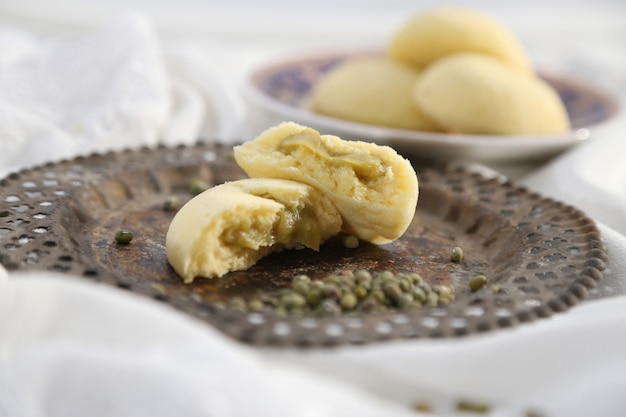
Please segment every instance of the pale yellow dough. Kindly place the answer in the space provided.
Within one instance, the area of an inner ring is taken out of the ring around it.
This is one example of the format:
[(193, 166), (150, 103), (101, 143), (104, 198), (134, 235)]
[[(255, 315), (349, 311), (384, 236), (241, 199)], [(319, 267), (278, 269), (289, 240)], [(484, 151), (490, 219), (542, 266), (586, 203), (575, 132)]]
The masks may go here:
[(399, 63), (383, 57), (364, 57), (346, 60), (330, 70), (314, 86), (311, 98), (311, 106), (315, 112), (350, 121), (395, 128), (429, 131), (436, 131), (440, 129), (422, 113), (413, 103), (410, 96), (410, 90), (419, 72), (407, 64)]
[(320, 244), (341, 230), (342, 219), (332, 202), (321, 192), (305, 184), (287, 180), (263, 178), (239, 180), (218, 185), (196, 196), (180, 209), (170, 224), (166, 239), (166, 252), (169, 263), (186, 283), (190, 283), (197, 277), (219, 277), (231, 271), (248, 269), (267, 254), (284, 249), (307, 247), (318, 250)]
[(439, 60), (424, 70), (413, 88), (413, 98), (417, 106), (439, 124), (451, 131), (474, 134), (527, 135), (557, 134), (569, 131), (570, 125), (566, 110), (559, 96), (551, 86), (539, 78), (532, 75), (519, 72), (504, 64), (500, 60), (482, 54), (472, 53), (461, 53), (448, 56)]
[(433, 9), (419, 14), (404, 24), (391, 40), (388, 50), (391, 57), (400, 61), (410, 63), (421, 69), (447, 55), (462, 52), (474, 52), (486, 54), (497, 58), (522, 72), (529, 73), (533, 72), (532, 66), (522, 46), (512, 33), (503, 25), (488, 15), (467, 8), (448, 6)]
[(234, 148), (235, 159), (241, 168), (251, 177), (267, 177), (288, 179), (308, 184), (322, 191), (335, 204), (343, 219), (343, 229), (363, 240), (379, 244), (395, 240), (405, 232), (414, 217), (418, 196), (418, 181), (414, 170), (409, 162), (389, 147), (358, 141), (346, 141), (331, 135), (321, 135), (316, 130), (291, 122), (286, 122), (262, 132), (256, 139)]

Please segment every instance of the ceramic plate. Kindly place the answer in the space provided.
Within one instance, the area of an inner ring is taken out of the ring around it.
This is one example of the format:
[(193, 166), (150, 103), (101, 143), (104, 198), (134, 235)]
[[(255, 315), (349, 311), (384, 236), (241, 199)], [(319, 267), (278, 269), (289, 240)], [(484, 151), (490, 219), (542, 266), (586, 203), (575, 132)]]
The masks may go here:
[[(329, 345), (373, 342), (402, 338), (456, 337), (514, 326), (564, 311), (581, 300), (603, 275), (607, 252), (595, 223), (575, 208), (544, 198), (501, 178), (489, 178), (458, 166), (412, 161), (420, 179), (420, 194), (417, 212), (407, 232), (398, 240), (382, 246), (362, 243), (357, 248), (346, 248), (338, 238), (326, 242), (318, 253), (308, 249), (285, 251), (265, 257), (249, 270), (230, 273), (219, 279), (198, 279), (186, 286), (169, 265), (165, 253), (165, 236), (174, 212), (163, 209), (166, 198), (176, 194), (183, 202), (192, 197), (186, 187), (191, 179), (201, 178), (211, 185), (245, 177), (232, 158), (232, 147), (201, 145), (189, 147), (145, 149), (79, 158), (15, 173), (0, 181), (0, 261), (8, 270), (43, 270), (54, 271), (112, 285), (167, 303), (241, 340), (254, 344), (293, 345)], [(372, 313), (358, 312), (337, 316), (282, 316), (271, 311), (245, 312), (227, 306), (234, 297), (274, 293), (288, 285), (295, 274), (308, 274), (315, 280), (333, 272), (362, 269), (375, 273), (386, 270), (419, 274), (430, 284), (446, 284), (454, 288), (455, 300), (446, 305)], [(136, 235), (129, 245), (117, 244), (114, 237), (116, 229), (129, 227)], [(468, 282), (476, 275), (486, 275), (489, 284), (480, 291), (471, 291)], [(454, 246), (464, 247), (465, 257), (461, 262), (451, 262), (449, 253)]]
[(609, 95), (582, 81), (563, 75), (542, 72), (538, 74), (554, 87), (564, 102), (572, 124), (572, 131), (562, 135), (524, 136), (470, 135), (435, 133), (388, 128), (342, 120), (314, 113), (308, 103), (309, 93), (319, 78), (343, 60), (358, 56), (376, 55), (372, 53), (321, 53), (274, 61), (261, 66), (251, 73), (247, 81), (245, 92), (252, 109), (251, 117), (256, 128), (260, 130), (283, 121), (290, 120), (315, 128), (323, 133), (335, 134), (346, 139), (366, 140), (389, 145), (403, 152), (414, 153), (428, 157), (484, 162), (533, 160), (547, 158), (591, 137), (609, 122), (618, 112), (618, 102)]

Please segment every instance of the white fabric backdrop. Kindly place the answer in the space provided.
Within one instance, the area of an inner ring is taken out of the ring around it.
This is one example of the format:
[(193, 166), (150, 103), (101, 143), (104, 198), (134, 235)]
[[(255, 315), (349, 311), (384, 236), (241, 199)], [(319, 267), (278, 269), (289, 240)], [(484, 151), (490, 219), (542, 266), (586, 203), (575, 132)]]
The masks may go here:
[[(599, 221), (611, 255), (605, 277), (589, 301), (563, 315), (512, 330), (452, 341), (405, 341), (361, 347), (309, 351), (258, 349), (243, 346), (161, 304), (91, 282), (48, 274), (13, 274), (0, 280), (0, 416), (153, 416), (157, 415), (222, 416), (415, 415), (412, 406), (419, 401), (431, 402), (437, 415), (455, 415), (454, 402), (460, 398), (490, 402), (494, 415), (523, 416), (530, 407), (551, 416), (625, 416), (626, 366), (626, 249), (626, 171), (622, 159), (626, 152), (626, 119), (621, 115), (610, 131), (519, 178), (534, 189), (582, 208)], [(352, 1), (303, 3), (281, 2), (134, 2), (135, 14), (119, 14), (122, 3), (63, 1), (51, 5), (30, 1), (0, 3), (0, 172), (94, 150), (155, 143), (159, 136), (169, 143), (189, 143), (199, 137), (229, 141), (252, 137), (240, 88), (241, 79), (257, 62), (297, 49), (383, 44), (386, 35), (419, 6), (409, 2)], [(626, 99), (626, 48), (625, 5), (618, 1), (526, 2), (523, 8), (489, 0), (464, 3), (496, 14), (523, 39), (536, 64), (588, 79), (620, 97)], [(79, 84), (69, 75), (89, 73)], [(88, 100), (104, 89), (104, 100)]]

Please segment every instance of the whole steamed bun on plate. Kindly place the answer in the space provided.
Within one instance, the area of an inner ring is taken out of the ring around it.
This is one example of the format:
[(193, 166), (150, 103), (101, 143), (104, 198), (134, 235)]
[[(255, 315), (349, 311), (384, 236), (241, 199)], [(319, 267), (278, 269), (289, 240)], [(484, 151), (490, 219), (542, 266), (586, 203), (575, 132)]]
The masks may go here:
[(475, 52), (493, 56), (524, 73), (533, 73), (533, 68), (522, 45), (517, 39), (503, 24), (483, 13), (467, 8), (450, 6), (435, 8), (416, 15), (400, 28), (390, 42), (388, 50), (389, 55), (392, 59), (413, 64), (417, 68), (421, 69), (447, 55), (462, 52)]
[(311, 97), (312, 109), (318, 113), (352, 121), (389, 127), (427, 131), (439, 131), (440, 129), (416, 107), (408, 93), (418, 76), (418, 70), (407, 64), (380, 57), (364, 57), (344, 61), (319, 79)]
[(560, 98), (553, 88), (540, 78), (520, 72), (498, 59), (479, 53), (459, 53), (446, 56), (429, 65), (423, 72), (413, 87), (412, 93), (415, 104), (432, 119), (450, 131), (477, 134), (511, 135), (515, 134), (528, 135), (559, 134), (571, 130), (567, 112)]

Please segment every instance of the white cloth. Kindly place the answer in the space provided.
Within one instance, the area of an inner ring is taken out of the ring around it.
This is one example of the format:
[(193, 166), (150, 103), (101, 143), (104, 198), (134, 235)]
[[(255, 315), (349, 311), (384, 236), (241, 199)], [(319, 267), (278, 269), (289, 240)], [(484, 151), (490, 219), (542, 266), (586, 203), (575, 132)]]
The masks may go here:
[(0, 26), (0, 50), (6, 51), (0, 58), (0, 176), (21, 168), (78, 155), (158, 144), (190, 144), (199, 140), (231, 136), (241, 112), (216, 81), (202, 57), (184, 49), (175, 51), (166, 63), (160, 43), (149, 20), (138, 15), (124, 14), (98, 29), (79, 34), (51, 36), (37, 36), (19, 29)]
[(265, 415), (270, 416), (342, 416), (353, 414), (375, 417), (413, 415), (398, 405), (378, 399), (357, 388), (292, 367), (266, 360), (255, 350), (238, 344), (213, 330), (153, 301), (127, 294), (115, 289), (49, 274), (18, 275), (2, 286), (0, 297), (0, 417), (70, 417), (74, 416), (133, 417), (175, 416), (204, 417)]
[(431, 403), (435, 409), (445, 415), (453, 415), (455, 401), (461, 399), (490, 405), (496, 415), (508, 416), (523, 415), (526, 410), (540, 411), (547, 416), (623, 415), (626, 405), (623, 394), (626, 387), (626, 333), (626, 297), (619, 297), (601, 302), (592, 302), (561, 316), (527, 327), (459, 340), (400, 341), (380, 346), (344, 347), (331, 352), (318, 350), (306, 351), (291, 350), (271, 353), (270, 357), (289, 361), (300, 366), (305, 365), (326, 375), (332, 375), (402, 404)]
[[(620, 160), (625, 153), (623, 117), (611, 133), (594, 139), (522, 178), (525, 184), (547, 195), (580, 207), (598, 220), (610, 254), (605, 276), (588, 301), (564, 314), (511, 329), (461, 339), (405, 341), (328, 349), (258, 349), (240, 344), (163, 304), (85, 280), (48, 273), (6, 274), (0, 267), (0, 417), (79, 416), (154, 416), (185, 415), (190, 417), (394, 415), (415, 415), (414, 404), (428, 402), (438, 416), (467, 415), (453, 410), (458, 399), (491, 403), (493, 416), (523, 416), (529, 408), (550, 416), (626, 416), (626, 248), (626, 170)], [(297, 38), (283, 38), (279, 17), (271, 25), (262, 25), (254, 12), (238, 22), (227, 40), (220, 35), (232, 26), (203, 7), (195, 20), (192, 8), (184, 16), (195, 22), (195, 32), (216, 30), (217, 35), (205, 43), (184, 38), (162, 44), (149, 20), (132, 14), (101, 28), (70, 35), (42, 36), (14, 28), (0, 27), (0, 175), (19, 168), (88, 152), (157, 143), (190, 143), (198, 139), (236, 140), (247, 137), (245, 113), (236, 83), (256, 59), (279, 51), (276, 42), (336, 45), (330, 26), (302, 20), (283, 20)], [(618, 55), (578, 42), (566, 57), (568, 43), (562, 40), (562, 59), (539, 50), (534, 56), (566, 67), (569, 59), (592, 76), (599, 69), (579, 56), (581, 50), (612, 65), (607, 72), (622, 75), (626, 67)], [(379, 38), (381, 27), (393, 27), (400, 19), (384, 20), (378, 14), (367, 19), (349, 42), (356, 44)], [(520, 25), (532, 46), (541, 46), (545, 33), (552, 31), (554, 19), (537, 19), (528, 10), (521, 15), (533, 18), (533, 25)], [(171, 5), (160, 9), (159, 20), (184, 21)], [(88, 15), (93, 20), (103, 11), (104, 3)], [(51, 16), (62, 19), (61, 11), (47, 8)], [(333, 15), (332, 22), (353, 23), (337, 15)], [(325, 36), (317, 39), (315, 27), (323, 27)], [(352, 10), (349, 0), (344, 1), (340, 10)], [(598, 31), (581, 31), (588, 36), (600, 36)], [(73, 19), (82, 9), (71, 7)], [(13, 5), (14, 12), (29, 1)], [(626, 87), (620, 77), (615, 85)], [(255, 36), (261, 28), (265, 38)]]
[(170, 106), (169, 84), (161, 60), (160, 50), (150, 27), (142, 18), (128, 18), (113, 23), (97, 32), (74, 36), (45, 37), (41, 39), (21, 31), (6, 29), (0, 33), (0, 45), (14, 45), (9, 54), (4, 55), (0, 63), (0, 115), (0, 166), (7, 169), (16, 169), (16, 163), (25, 166), (91, 152), (135, 146), (156, 144), (159, 131), (166, 124)]

